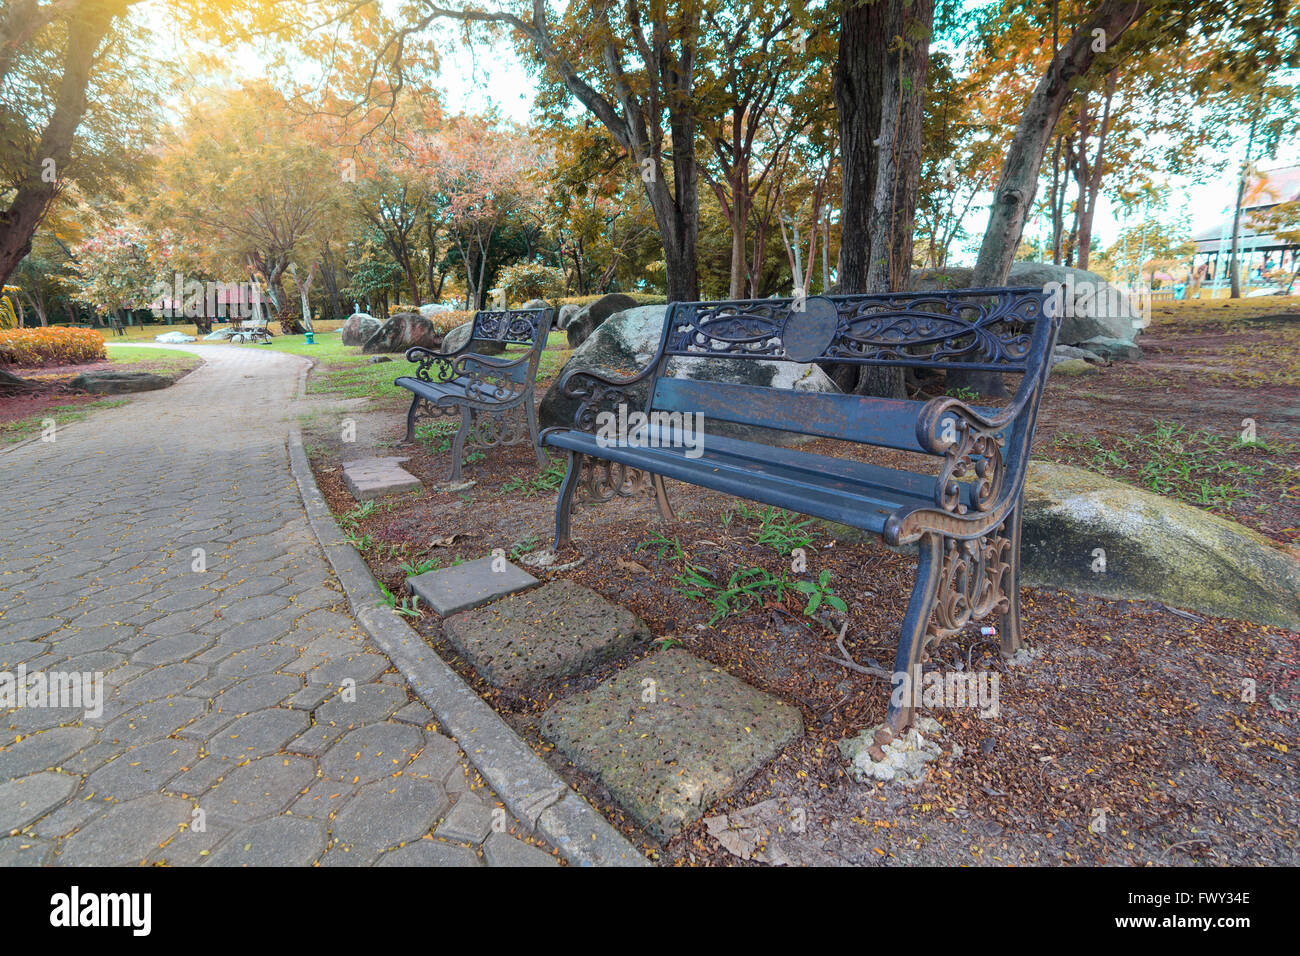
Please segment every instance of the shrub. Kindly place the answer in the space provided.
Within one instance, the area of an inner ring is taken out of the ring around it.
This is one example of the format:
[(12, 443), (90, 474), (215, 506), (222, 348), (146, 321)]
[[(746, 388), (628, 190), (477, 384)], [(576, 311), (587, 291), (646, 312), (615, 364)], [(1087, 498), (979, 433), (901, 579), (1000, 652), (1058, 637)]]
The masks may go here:
[[(656, 294), (635, 292), (626, 293), (640, 305), (651, 305), (666, 304), (667, 300), (666, 296), (662, 294)], [(606, 293), (583, 296), (561, 298), (556, 301), (560, 306), (572, 304), (582, 306), (588, 305), (602, 298)]]
[(451, 311), (435, 313), (426, 317), (431, 324), (439, 331), (445, 334), (457, 327), (473, 320), (476, 311)]
[(565, 287), (565, 276), (563, 270), (537, 262), (517, 262), (501, 270), (498, 282), (507, 302), (522, 303), (535, 299), (551, 299), (561, 294)]
[(70, 327), (53, 326), (49, 327), (0, 330), (0, 362), (20, 366), (69, 365), (105, 360), (106, 354), (104, 338), (97, 330)]

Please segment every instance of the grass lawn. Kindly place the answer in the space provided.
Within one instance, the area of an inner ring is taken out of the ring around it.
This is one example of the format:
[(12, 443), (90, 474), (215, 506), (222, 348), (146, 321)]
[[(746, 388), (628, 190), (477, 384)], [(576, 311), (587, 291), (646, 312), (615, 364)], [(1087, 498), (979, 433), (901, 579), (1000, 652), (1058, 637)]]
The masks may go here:
[(109, 341), (107, 345), (108, 359), (114, 366), (131, 366), (130, 371), (144, 371), (179, 376), (202, 364), (202, 359), (194, 354), (144, 346), (123, 345)]
[[(114, 336), (111, 330), (102, 330), (111, 349), (111, 357), (115, 363), (119, 356), (130, 356), (130, 361), (143, 363), (151, 360), (142, 346), (153, 343), (155, 336), (169, 332), (178, 332), (193, 336), (202, 344), (236, 348), (270, 349), (309, 357), (318, 361), (309, 381), (308, 392), (315, 394), (334, 394), (347, 398), (369, 398), (402, 403), (409, 401), (409, 393), (392, 385), (394, 379), (407, 373), (408, 365), (400, 354), (391, 355), (393, 362), (371, 363), (371, 355), (362, 354), (359, 348), (344, 346), (336, 333), (343, 323), (335, 321), (316, 321), (315, 326), (315, 344), (308, 344), (304, 335), (283, 335), (276, 332), (270, 344), (203, 342), (193, 323), (155, 324), (125, 327), (125, 336)], [(548, 348), (542, 357), (538, 372), (538, 381), (547, 382), (556, 375), (570, 355), (566, 333), (554, 330), (548, 338)], [(173, 361), (183, 361), (182, 353), (157, 351)], [(512, 349), (506, 354), (512, 357), (517, 350)]]
[[(413, 368), (400, 353), (390, 355), (391, 362), (372, 363), (374, 356), (362, 353), (358, 347), (344, 346), (339, 336), (330, 332), (324, 333), (319, 330), (324, 323), (318, 323), (315, 344), (308, 344), (303, 335), (276, 335), (270, 345), (235, 343), (232, 348), (270, 349), (313, 358), (318, 363), (309, 380), (308, 392), (337, 394), (348, 398), (398, 399), (402, 402), (410, 401), (410, 393), (393, 385), (393, 379), (410, 373)], [(548, 349), (543, 354), (538, 371), (538, 381), (545, 381), (554, 377), (572, 352), (567, 347), (566, 333), (557, 331), (548, 336)], [(504, 356), (512, 359), (523, 354), (523, 349), (511, 347)]]

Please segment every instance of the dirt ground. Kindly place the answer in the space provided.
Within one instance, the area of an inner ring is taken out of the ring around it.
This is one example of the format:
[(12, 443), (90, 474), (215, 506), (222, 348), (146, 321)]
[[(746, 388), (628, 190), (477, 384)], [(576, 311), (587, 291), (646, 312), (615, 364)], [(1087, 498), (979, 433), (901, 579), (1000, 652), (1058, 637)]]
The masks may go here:
[[(890, 667), (916, 561), (875, 544), (835, 540), (827, 527), (805, 524), (811, 575), (825, 571), (848, 613), (805, 615), (803, 594), (768, 595), (714, 622), (710, 606), (681, 592), (688, 564), (719, 580), (751, 567), (787, 573), (789, 557), (755, 538), (766, 525), (752, 504), (670, 482), (677, 523), (660, 523), (649, 496), (580, 510), (573, 527), (582, 566), (562, 573), (639, 614), (662, 644), (677, 644), (801, 709), (806, 735), (711, 813), (732, 812), (774, 800), (791, 824), (769, 838), (768, 851), (789, 862), (828, 864), (1294, 864), (1300, 860), (1296, 754), (1300, 683), (1300, 633), (1197, 615), (1151, 603), (1106, 600), (1052, 589), (1023, 591), (1024, 632), (1036, 655), (1030, 663), (1012, 667), (975, 628), (938, 648), (929, 668), (995, 671), (1001, 680), (1001, 714), (986, 721), (970, 710), (935, 710), (945, 753), (919, 787), (855, 783), (847, 777), (837, 743), (884, 718), (887, 683), (839, 665), (833, 632), (847, 620), (844, 647), (857, 663)], [(1203, 307), (1168, 306), (1141, 340), (1147, 359), (1052, 383), (1044, 400), (1036, 455), (1096, 468), (1195, 502), (1243, 521), (1280, 540), (1298, 540), (1300, 407), (1296, 319), (1258, 320), (1259, 302), (1216, 314)], [(320, 486), (378, 578), (399, 597), (412, 567), (478, 558), (501, 546), (516, 555), (546, 546), (553, 532), (556, 472), (540, 473), (527, 446), (497, 450), (465, 467), (476, 485), (458, 494), (428, 491), (360, 510), (341, 485), (339, 461), (390, 451), (404, 429), (400, 406), (394, 402), (346, 411), (370, 443), (343, 445), (329, 416), (312, 422), (307, 443)], [(668, 865), (756, 865), (731, 854), (698, 823), (662, 847), (624, 818), (602, 789), (548, 750), (537, 734), (538, 718), (553, 700), (592, 686), (632, 658), (522, 697), (496, 691), (479, 678), (442, 638), (438, 616), (426, 611), (413, 623), (442, 655), (586, 796), (653, 857)], [(425, 434), (406, 466), (431, 488), (448, 475), (448, 442)], [(1258, 443), (1237, 448), (1244, 418), (1256, 422)], [(1238, 461), (1239, 466), (1201, 476), (1219, 460)], [(808, 449), (833, 454), (829, 442)]]

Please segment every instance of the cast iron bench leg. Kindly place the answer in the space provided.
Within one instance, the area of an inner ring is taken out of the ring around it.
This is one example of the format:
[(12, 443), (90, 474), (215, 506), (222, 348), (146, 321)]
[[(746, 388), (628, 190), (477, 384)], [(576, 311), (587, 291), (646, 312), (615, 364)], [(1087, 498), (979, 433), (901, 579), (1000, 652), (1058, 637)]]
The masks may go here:
[(409, 444), (414, 442), (414, 431), (416, 415), (422, 399), (420, 395), (415, 394), (407, 415), (407, 428), (404, 443)]
[(668, 522), (676, 521), (675, 513), (669, 501), (663, 477), (657, 474), (651, 474), (651, 478), (655, 492), (658, 509), (662, 519)]
[[(901, 630), (891, 687), (891, 693), (886, 722), (895, 735), (909, 727), (913, 717), (913, 696), (919, 687), (922, 660), (927, 640), (927, 633), (936, 602), (944, 551), (944, 537), (936, 533), (925, 533), (918, 544), (919, 560), (914, 587)], [(910, 675), (911, 681), (904, 683), (901, 675)]]
[(541, 447), (539, 439), (539, 432), (536, 409), (533, 403), (531, 391), (524, 396), (524, 405), (529, 432), (533, 445), (539, 468), (546, 469), (550, 463), (548, 457)]
[(554, 548), (556, 552), (569, 545), (573, 498), (577, 487), (583, 456), (573, 451), (569, 451), (566, 474), (559, 491), (556, 513), (556, 534)]
[(475, 422), (475, 410), (467, 406), (462, 406), (461, 419), (461, 425), (455, 437), (452, 450), (452, 470), (449, 479), (450, 484), (459, 484), (462, 480), (462, 460), (467, 437)]
[(1007, 535), (1010, 541), (1008, 560), (1010, 567), (1003, 585), (1008, 604), (1008, 610), (1000, 616), (1001, 653), (1005, 657), (1012, 657), (1022, 646), (1020, 616), (1020, 557), (1021, 511), (1024, 503), (1019, 503), (1008, 520)]

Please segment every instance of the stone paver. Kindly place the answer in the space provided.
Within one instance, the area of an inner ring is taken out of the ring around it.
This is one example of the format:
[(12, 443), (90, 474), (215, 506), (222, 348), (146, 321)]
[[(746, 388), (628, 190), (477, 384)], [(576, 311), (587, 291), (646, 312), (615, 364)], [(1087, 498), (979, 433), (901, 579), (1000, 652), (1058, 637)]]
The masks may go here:
[[(0, 708), (0, 865), (304, 865), (466, 866), (489, 857), (479, 833), (484, 805), (498, 805), (467, 762), (352, 617), (306, 519), (284, 448), (301, 360), (272, 351), (208, 346), (196, 349), (209, 363), (168, 390), (146, 393), (58, 431), (55, 442), (35, 442), (0, 453), (0, 471), (24, 493), (0, 497), (0, 671), (84, 672), (103, 676), (102, 714), (78, 706)], [(456, 842), (431, 836), (454, 812)], [(494, 850), (498, 863), (515, 862)]]
[(476, 607), (539, 584), (538, 579), (510, 562), (488, 557), (445, 568), (432, 571), (406, 579), (412, 592), (439, 615), (447, 616)]
[(627, 609), (611, 604), (593, 591), (572, 581), (559, 579), (534, 590), (514, 594), (492, 604), (449, 617), (444, 623), (445, 636), (493, 686), (516, 689), (529, 689), (542, 681), (583, 672), (605, 661), (624, 656), (651, 639), (648, 628)]
[(484, 857), (489, 865), (512, 867), (546, 867), (559, 865), (558, 860), (541, 848), (524, 843), (507, 834), (498, 832), (490, 835), (484, 843)]
[(674, 649), (650, 655), (593, 689), (567, 698), (545, 712), (540, 734), (582, 770), (600, 778), (616, 800), (657, 838), (665, 841), (699, 818), (709, 806), (743, 784), (804, 731), (798, 710), (684, 651)]
[(422, 482), (401, 467), (401, 463), (410, 459), (403, 457), (374, 457), (344, 462), (342, 466), (343, 480), (349, 491), (358, 502), (413, 490), (422, 487)]

